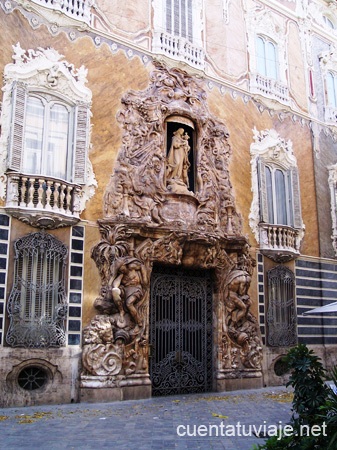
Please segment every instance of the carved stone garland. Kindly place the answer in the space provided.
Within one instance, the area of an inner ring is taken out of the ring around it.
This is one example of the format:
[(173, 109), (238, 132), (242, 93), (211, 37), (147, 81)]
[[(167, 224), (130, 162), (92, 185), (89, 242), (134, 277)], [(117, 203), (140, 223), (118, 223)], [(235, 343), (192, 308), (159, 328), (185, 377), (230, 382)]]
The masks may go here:
[[(111, 180), (106, 190), (104, 201), (104, 219), (99, 222), (102, 239), (91, 252), (100, 274), (102, 284), (99, 295), (94, 304), (99, 313), (84, 330), (83, 369), (81, 380), (82, 387), (119, 387), (150, 383), (148, 372), (149, 287), (153, 261), (166, 264), (213, 269), (215, 276), (214, 307), (216, 315), (214, 342), (217, 352), (216, 379), (261, 376), (261, 347), (257, 322), (250, 311), (251, 303), (248, 292), (255, 261), (249, 256), (249, 247), (241, 232), (241, 219), (236, 210), (229, 177), (228, 162), (231, 152), (228, 141), (229, 135), (225, 126), (209, 114), (206, 105), (206, 95), (194, 78), (179, 69), (169, 69), (156, 62), (149, 88), (141, 92), (130, 91), (122, 99), (123, 107), (117, 117), (123, 128), (123, 141)], [(190, 168), (187, 156), (190, 149), (190, 141), (182, 126), (174, 134), (170, 151), (166, 156), (165, 121), (173, 117), (183, 124), (185, 119), (193, 122), (196, 135), (195, 155), (196, 179), (194, 190), (190, 189), (186, 175)]]

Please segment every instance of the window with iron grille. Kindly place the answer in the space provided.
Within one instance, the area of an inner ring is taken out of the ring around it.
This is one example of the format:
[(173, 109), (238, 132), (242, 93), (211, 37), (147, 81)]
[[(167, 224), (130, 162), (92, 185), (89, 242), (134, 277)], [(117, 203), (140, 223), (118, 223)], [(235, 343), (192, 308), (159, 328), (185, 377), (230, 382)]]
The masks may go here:
[(65, 345), (65, 320), (67, 313), (67, 305), (65, 289), (65, 265), (68, 251), (65, 245), (53, 236), (44, 232), (32, 233), (17, 240), (14, 245), (15, 253), (14, 280), (13, 286), (8, 303), (9, 326), (6, 338), (7, 343), (14, 347), (29, 347), (34, 348), (57, 347)]
[(297, 344), (297, 335), (295, 301), (295, 288), (294, 290), (295, 278), (293, 272), (282, 264), (275, 267), (267, 272), (268, 286), (267, 326), (267, 344), (274, 347), (285, 347)]

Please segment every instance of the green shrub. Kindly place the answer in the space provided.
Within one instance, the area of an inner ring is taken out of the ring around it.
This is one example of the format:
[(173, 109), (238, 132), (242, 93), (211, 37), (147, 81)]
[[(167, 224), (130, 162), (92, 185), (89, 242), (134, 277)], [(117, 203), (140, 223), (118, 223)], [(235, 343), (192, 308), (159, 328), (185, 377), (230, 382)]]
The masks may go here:
[[(273, 437), (269, 438), (264, 444), (252, 447), (256, 450), (319, 450), (324, 449), (335, 450), (337, 446), (337, 396), (324, 382), (326, 372), (317, 356), (303, 344), (299, 345), (289, 350), (284, 360), (291, 373), (289, 381), (286, 386), (292, 386), (294, 390), (294, 395), (292, 405), (292, 415), (289, 423), (293, 428), (294, 432), (291, 436)], [(301, 436), (300, 433), (301, 426), (310, 426), (317, 425), (322, 426), (325, 421), (326, 426), (325, 433), (318, 436)], [(335, 377), (337, 386), (337, 369), (334, 369), (333, 376)]]
[(312, 425), (317, 423), (317, 416), (320, 412), (320, 407), (325, 403), (328, 393), (328, 388), (324, 382), (326, 372), (321, 363), (320, 358), (315, 355), (313, 351), (308, 349), (305, 344), (300, 344), (296, 347), (290, 349), (284, 359), (284, 361), (287, 365), (289, 370), (291, 370), (291, 375), (286, 386), (292, 386), (294, 390), (294, 396), (292, 404), (293, 415), (292, 420), (297, 419), (296, 425)]

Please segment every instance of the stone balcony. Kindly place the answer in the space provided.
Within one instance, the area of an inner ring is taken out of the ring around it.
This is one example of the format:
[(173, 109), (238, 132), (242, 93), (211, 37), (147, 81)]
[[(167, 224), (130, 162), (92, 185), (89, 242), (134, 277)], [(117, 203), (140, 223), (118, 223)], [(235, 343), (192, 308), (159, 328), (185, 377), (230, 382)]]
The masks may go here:
[(250, 81), (250, 89), (251, 93), (259, 94), (265, 97), (273, 99), (285, 104), (289, 104), (289, 91), (287, 86), (283, 83), (278, 80), (266, 77), (257, 73), (255, 74), (251, 74)]
[(73, 225), (79, 221), (79, 207), (81, 191), (80, 186), (50, 177), (36, 176), (29, 176), (11, 172), (7, 172), (7, 191), (5, 209), (12, 216), (35, 227), (50, 229)]
[(284, 225), (278, 225), (261, 223), (259, 224), (260, 236), (260, 250), (262, 254), (277, 262), (285, 262), (297, 258), (300, 254), (299, 250), (300, 248), (300, 230)]
[(90, 25), (91, 17), (91, 8), (95, 0), (32, 0), (32, 2), (42, 6), (53, 10), (58, 11), (74, 19), (82, 21)]
[(153, 47), (153, 53), (161, 54), (173, 59), (177, 60), (182, 61), (196, 68), (200, 69), (204, 69), (204, 52), (202, 48), (196, 46), (188, 40), (184, 38), (167, 33), (163, 32), (158, 32), (154, 34)]

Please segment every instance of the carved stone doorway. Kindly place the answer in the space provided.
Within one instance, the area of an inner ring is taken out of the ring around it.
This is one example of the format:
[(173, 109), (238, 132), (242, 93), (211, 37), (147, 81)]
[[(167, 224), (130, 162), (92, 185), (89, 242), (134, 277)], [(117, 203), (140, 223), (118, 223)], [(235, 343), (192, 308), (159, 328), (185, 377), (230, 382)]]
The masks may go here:
[(185, 394), (210, 391), (212, 387), (212, 296), (213, 292), (211, 274), (206, 270), (195, 270), (172, 267), (166, 267), (154, 266), (151, 279), (150, 308), (150, 376), (152, 383), (152, 395), (157, 396), (162, 395)]

